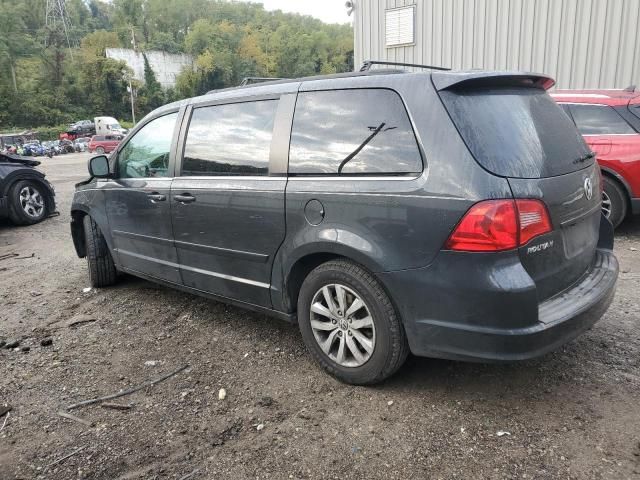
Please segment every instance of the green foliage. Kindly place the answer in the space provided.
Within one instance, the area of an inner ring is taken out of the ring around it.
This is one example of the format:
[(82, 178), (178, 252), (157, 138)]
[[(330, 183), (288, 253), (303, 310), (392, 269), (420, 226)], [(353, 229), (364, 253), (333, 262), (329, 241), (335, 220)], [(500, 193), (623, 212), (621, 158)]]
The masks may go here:
[[(294, 77), (353, 70), (353, 33), (350, 25), (328, 25), (307, 16), (264, 11), (262, 4), (221, 0), (68, 0), (66, 4), (73, 26), (68, 33), (73, 48), (69, 50), (64, 32), (44, 28), (44, 0), (0, 0), (0, 128), (54, 125), (53, 130), (77, 119), (106, 115), (130, 121), (131, 117), (129, 83), (132, 73), (125, 64), (105, 57), (105, 49), (111, 47), (131, 48), (134, 44), (138, 51), (162, 50), (171, 53), (188, 53), (194, 57), (193, 68), (187, 68), (177, 77), (175, 88), (163, 91), (145, 55), (144, 81), (133, 80), (137, 118), (165, 103), (201, 94), (210, 90), (237, 85), (246, 76)], [(42, 134), (51, 137), (47, 129)]]

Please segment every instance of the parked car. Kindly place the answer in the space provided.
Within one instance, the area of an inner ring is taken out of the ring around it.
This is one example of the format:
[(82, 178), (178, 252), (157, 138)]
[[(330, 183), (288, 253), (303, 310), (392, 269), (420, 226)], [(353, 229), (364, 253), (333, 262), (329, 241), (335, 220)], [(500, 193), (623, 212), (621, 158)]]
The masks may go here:
[(68, 138), (72, 140), (81, 136), (90, 136), (96, 134), (96, 130), (94, 122), (90, 120), (81, 120), (74, 123), (70, 124), (68, 129), (66, 133), (72, 138)]
[(83, 137), (76, 139), (74, 142), (74, 147), (76, 152), (83, 152), (87, 151), (89, 143), (91, 139), (90, 137)]
[(591, 149), (595, 152), (603, 173), (603, 210), (614, 226), (618, 226), (629, 213), (640, 214), (640, 92), (635, 91), (635, 86), (625, 90), (558, 90), (551, 95), (562, 107), (576, 125)]
[(99, 154), (109, 153), (117, 148), (120, 143), (124, 137), (121, 135), (94, 135), (88, 144), (88, 151), (91, 153), (95, 152)]
[(38, 142), (31, 142), (23, 145), (23, 155), (28, 156), (42, 156), (46, 154), (46, 149)]
[(606, 311), (614, 295), (619, 266), (613, 252), (613, 228), (600, 211), (600, 174), (592, 154), (573, 124), (545, 91), (554, 81), (543, 75), (489, 72), (406, 73), (400, 72), (369, 72), (266, 83), (217, 92), (159, 108), (144, 118), (112, 155), (92, 157), (89, 164), (90, 179), (77, 186), (71, 206), (71, 232), (78, 256), (87, 258), (91, 285), (102, 288), (116, 282), (118, 272), (127, 272), (159, 283), (295, 321), (312, 356), (329, 373), (352, 384), (370, 384), (388, 377), (402, 365), (409, 351), (421, 356), (484, 361), (514, 361), (538, 356), (561, 346), (591, 327)]
[(0, 153), (0, 217), (7, 217), (14, 223), (18, 225), (28, 225), (37, 223), (56, 211), (55, 193), (51, 184), (45, 179), (45, 175), (35, 168), (40, 162), (29, 158), (7, 153)]

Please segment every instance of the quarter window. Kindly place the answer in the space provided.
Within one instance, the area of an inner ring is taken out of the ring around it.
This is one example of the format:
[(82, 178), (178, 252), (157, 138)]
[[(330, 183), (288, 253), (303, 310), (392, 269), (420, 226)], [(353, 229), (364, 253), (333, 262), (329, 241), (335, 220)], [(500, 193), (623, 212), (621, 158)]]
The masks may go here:
[(327, 91), (303, 92), (298, 95), (291, 137), (289, 171), (295, 174), (328, 174), (335, 175), (374, 174), (401, 174), (422, 172), (422, 161), (415, 136), (406, 111), (400, 97), (394, 91), (383, 89), (354, 89)]
[(153, 120), (140, 129), (126, 144), (118, 155), (118, 172), (120, 178), (169, 177), (169, 155), (175, 123), (177, 118), (177, 113), (172, 113)]
[(275, 116), (278, 100), (266, 100), (249, 102), (194, 108), (188, 132), (185, 146), (182, 175), (187, 176), (252, 175), (268, 175), (268, 170), (270, 147)]
[(583, 105), (571, 104), (570, 107), (572, 115), (580, 133), (586, 135), (632, 134), (637, 132), (612, 108), (606, 105)]

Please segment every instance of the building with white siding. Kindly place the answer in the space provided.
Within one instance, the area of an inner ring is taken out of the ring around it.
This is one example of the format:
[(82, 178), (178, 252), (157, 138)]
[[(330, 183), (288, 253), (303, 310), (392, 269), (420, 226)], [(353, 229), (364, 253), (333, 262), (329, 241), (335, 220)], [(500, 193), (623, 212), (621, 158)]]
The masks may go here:
[(357, 69), (366, 59), (434, 65), (462, 69), (524, 70), (545, 73), (555, 78), (559, 88), (624, 88), (634, 84), (640, 85), (640, 0), (353, 0), (355, 47), (355, 64)]

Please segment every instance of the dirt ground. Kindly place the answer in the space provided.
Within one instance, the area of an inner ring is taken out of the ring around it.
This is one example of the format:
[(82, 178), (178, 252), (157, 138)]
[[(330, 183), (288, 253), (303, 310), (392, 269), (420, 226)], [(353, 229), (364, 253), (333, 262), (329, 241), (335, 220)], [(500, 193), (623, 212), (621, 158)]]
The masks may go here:
[[(17, 349), (0, 348), (0, 404), (13, 407), (0, 421), (0, 479), (76, 479), (353, 478), (461, 478), (623, 479), (640, 477), (640, 218), (625, 224), (617, 233), (615, 250), (622, 266), (616, 298), (606, 316), (589, 332), (559, 351), (531, 362), (492, 366), (412, 357), (393, 379), (372, 389), (342, 385), (318, 369), (307, 354), (297, 329), (283, 322), (126, 276), (116, 287), (82, 292), (88, 284), (85, 262), (75, 256), (69, 232), (69, 207), (74, 184), (86, 177), (86, 155), (74, 154), (43, 161), (42, 167), (57, 190), (60, 215), (30, 228), (0, 223), (0, 254), (16, 253), (23, 257), (0, 261), (0, 341), (20, 341)], [(123, 411), (94, 405), (72, 410), (85, 424), (59, 416), (57, 412), (78, 401), (118, 392), (187, 365), (187, 369), (163, 382), (112, 402), (132, 407)], [(226, 398), (219, 400), (220, 388), (226, 389)], [(53, 345), (40, 345), (48, 337)]]

